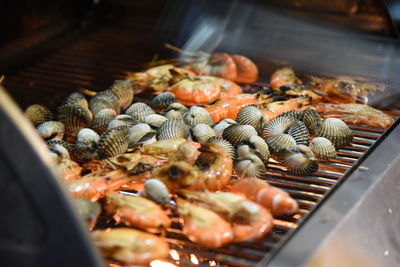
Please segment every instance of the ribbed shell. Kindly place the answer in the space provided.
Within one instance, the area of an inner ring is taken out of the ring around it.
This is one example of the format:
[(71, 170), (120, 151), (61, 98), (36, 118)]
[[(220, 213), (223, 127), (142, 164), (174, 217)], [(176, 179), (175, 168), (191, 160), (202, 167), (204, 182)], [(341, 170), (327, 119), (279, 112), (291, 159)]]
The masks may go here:
[(300, 120), (302, 118), (303, 114), (303, 112), (299, 110), (290, 110), (285, 112), (284, 112), (277, 116), (278, 117), (292, 117), (298, 120)]
[(63, 123), (58, 121), (46, 121), (39, 125), (36, 129), (37, 133), (45, 140), (54, 139), (62, 140), (64, 135), (65, 127)]
[(132, 118), (130, 115), (124, 114), (120, 114), (122, 115), (117, 115), (109, 124), (107, 128), (107, 130), (118, 127), (123, 126), (131, 127), (139, 123), (140, 123), (140, 121)]
[(310, 134), (312, 135), (316, 135), (317, 130), (319, 129), (322, 124), (322, 119), (317, 111), (309, 108), (304, 111), (302, 116), (301, 119), (304, 123), (308, 129)]
[(154, 110), (151, 107), (144, 103), (138, 102), (140, 103), (135, 103), (130, 106), (124, 113), (129, 115), (134, 119), (141, 121), (139, 122), (144, 122), (144, 118), (149, 115), (151, 114), (155, 114)]
[(292, 136), (295, 140), (298, 145), (302, 144), (303, 145), (308, 145), (309, 143), (309, 139), (310, 137), (309, 132), (305, 124), (301, 121), (296, 121), (292, 127), (288, 130), (288, 134)]
[(162, 204), (167, 204), (170, 202), (169, 191), (167, 187), (163, 182), (158, 179), (149, 179), (145, 181), (144, 186), (144, 190), (147, 196), (156, 202)]
[(157, 140), (162, 140), (176, 138), (187, 138), (189, 134), (189, 127), (184, 123), (182, 119), (170, 119), (161, 124), (157, 134)]
[(236, 124), (238, 123), (234, 120), (230, 119), (223, 119), (213, 127), (214, 131), (215, 131), (216, 135), (222, 138), (222, 134), (225, 129), (226, 128), (230, 126), (231, 125)]
[(91, 160), (97, 157), (97, 146), (96, 142), (91, 142), (81, 141), (76, 143), (75, 143), (72, 150), (72, 158), (76, 161), (81, 162)]
[(300, 175), (308, 175), (318, 170), (318, 162), (315, 157), (315, 156), (309, 147), (302, 145), (297, 145), (295, 148), (285, 149), (278, 152), (278, 157), (281, 164), (288, 168), (289, 172)]
[(144, 123), (139, 123), (129, 128), (129, 131), (128, 136), (129, 142), (128, 147), (133, 147), (138, 144), (144, 143), (152, 139), (154, 139), (155, 142), (156, 140), (152, 137), (155, 137), (156, 133), (148, 124)]
[(269, 146), (271, 148), (272, 152), (276, 152), (283, 149), (287, 149), (292, 148), (296, 146), (296, 142), (293, 137), (287, 134), (281, 134), (279, 135), (271, 136), (267, 137), (266, 142)]
[(100, 137), (94, 130), (87, 128), (83, 128), (85, 129), (81, 129), (77, 134), (77, 142), (98, 142), (100, 138)]
[(193, 137), (195, 141), (199, 142), (201, 144), (207, 143), (208, 139), (216, 135), (214, 131), (209, 125), (202, 123), (201, 123), (192, 127), (191, 130), (192, 137)]
[(75, 136), (80, 129), (89, 127), (91, 123), (93, 117), (91, 112), (86, 108), (81, 107), (76, 105), (63, 105), (58, 108), (58, 120), (63, 123), (64, 123), (65, 127), (65, 134)]
[(96, 132), (101, 134), (102, 133), (106, 131), (109, 124), (117, 115), (117, 114), (114, 109), (110, 109), (106, 108), (108, 109), (103, 109), (98, 112), (94, 117), (91, 123), (91, 128), (96, 131)]
[(154, 129), (158, 129), (161, 125), (161, 124), (167, 120), (169, 119), (161, 115), (157, 114), (151, 114), (147, 116), (146, 116), (144, 120), (145, 123), (149, 125)]
[(109, 90), (111, 90), (117, 98), (119, 102), (120, 108), (125, 109), (130, 106), (133, 100), (134, 96), (134, 92), (131, 81), (126, 80), (116, 80)]
[(264, 178), (266, 175), (266, 169), (264, 164), (262, 160), (255, 155), (251, 154), (250, 155), (244, 158), (240, 158), (235, 160), (234, 163), (234, 168), (237, 175), (241, 178)]
[(257, 135), (257, 131), (255, 130), (253, 126), (247, 125), (233, 124), (225, 129), (222, 134), (222, 137), (229, 142), (234, 146), (236, 146), (242, 141), (249, 138), (249, 137), (253, 135)]
[(121, 126), (108, 130), (100, 136), (100, 140), (97, 144), (98, 150), (97, 148), (98, 156), (101, 159), (116, 156), (123, 153), (127, 150), (128, 146), (128, 140), (127, 136), (129, 131), (128, 127), (124, 126)]
[(262, 130), (268, 121), (265, 115), (254, 105), (250, 105), (242, 108), (239, 112), (236, 118), (236, 122), (243, 125), (250, 125), (254, 127), (259, 134)]
[(48, 147), (53, 147), (55, 145), (60, 145), (64, 147), (69, 152), (71, 152), (73, 148), (73, 144), (67, 142), (63, 140), (59, 140), (53, 139), (51, 140), (47, 140), (46, 142)]
[(328, 118), (323, 121), (323, 122), (320, 128), (317, 130), (316, 135), (320, 137), (324, 137), (330, 140), (336, 148), (341, 147), (348, 145), (352, 142), (353, 137), (352, 132), (348, 126), (341, 120), (336, 118)]
[(83, 94), (78, 92), (75, 92), (71, 94), (64, 100), (63, 105), (75, 105), (83, 108), (87, 108), (89, 107), (88, 102), (86, 98)]
[(323, 137), (316, 137), (311, 141), (310, 148), (318, 158), (327, 159), (332, 159), (337, 157), (337, 154), (334, 146), (331, 141)]
[(190, 111), (186, 112), (183, 116), (183, 119), (186, 124), (190, 126), (193, 126), (197, 124), (202, 123), (212, 126), (214, 125), (214, 121), (212, 117), (208, 111), (204, 108), (196, 106), (192, 106), (189, 110)]
[(237, 150), (238, 157), (242, 157), (246, 155), (241, 155), (240, 148), (243, 145), (248, 146), (248, 148), (246, 148), (246, 154), (249, 153), (253, 154), (257, 156), (262, 160), (264, 164), (267, 164), (269, 160), (270, 154), (270, 152), (267, 144), (264, 139), (260, 138), (262, 137), (257, 136), (253, 135), (255, 136), (251, 136), (247, 139), (241, 142)]
[(216, 144), (221, 146), (225, 148), (225, 150), (231, 154), (232, 159), (234, 159), (236, 158), (236, 154), (235, 149), (232, 145), (231, 143), (230, 143), (226, 140), (221, 137), (215, 136), (214, 137), (210, 137), (207, 141), (207, 143)]
[(94, 115), (100, 111), (100, 110), (108, 108), (115, 110), (118, 115), (120, 112), (120, 103), (118, 97), (110, 90), (99, 91), (94, 97), (93, 96), (89, 102), (89, 107), (92, 112)]
[(50, 110), (46, 107), (42, 105), (35, 104), (27, 107), (25, 111), (25, 116), (29, 118), (34, 125), (37, 126), (43, 123), (43, 122), (50, 121), (53, 119), (53, 115)]
[(188, 108), (182, 104), (178, 103), (172, 103), (162, 112), (160, 114), (165, 116), (166, 118), (171, 119), (177, 119), (182, 118), (184, 114), (188, 111)]
[(297, 120), (292, 117), (288, 116), (280, 116), (282, 117), (278, 117), (266, 124), (262, 132), (261, 136), (264, 138), (271, 136), (287, 133), (287, 132), (291, 126), (292, 127)]
[(154, 97), (150, 105), (153, 108), (157, 110), (163, 110), (167, 108), (170, 104), (178, 102), (174, 94), (170, 92), (164, 92)]

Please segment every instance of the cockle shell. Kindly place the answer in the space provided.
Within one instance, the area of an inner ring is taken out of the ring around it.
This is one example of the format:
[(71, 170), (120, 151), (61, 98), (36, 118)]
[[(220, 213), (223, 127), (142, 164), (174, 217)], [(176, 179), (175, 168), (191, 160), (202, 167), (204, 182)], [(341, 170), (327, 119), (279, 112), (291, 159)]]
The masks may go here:
[(164, 92), (153, 98), (153, 99), (150, 105), (150, 106), (156, 110), (163, 110), (167, 108), (170, 104), (178, 102), (174, 94), (170, 92)]
[(125, 114), (127, 114), (131, 116), (132, 118), (137, 120), (141, 122), (144, 122), (144, 118), (149, 115), (151, 114), (155, 114), (154, 110), (151, 107), (144, 103), (139, 102), (131, 105), (125, 112)]
[(139, 123), (140, 123), (140, 121), (132, 118), (130, 115), (124, 114), (120, 114), (122, 115), (118, 115), (111, 121), (110, 122), (107, 128), (107, 130), (118, 127), (123, 126), (131, 127)]
[(109, 89), (117, 98), (119, 102), (120, 108), (125, 109), (131, 105), (134, 95), (134, 90), (131, 82), (127, 80), (115, 80), (113, 84)]
[(106, 131), (109, 124), (117, 115), (115, 111), (115, 110), (107, 108), (108, 109), (103, 109), (96, 113), (91, 123), (91, 128), (96, 131), (96, 132), (101, 134), (102, 133)]
[(39, 125), (36, 129), (37, 132), (43, 139), (48, 140), (55, 139), (62, 140), (64, 135), (65, 127), (63, 123), (58, 121), (46, 121)]
[(182, 118), (185, 113), (189, 110), (187, 107), (182, 104), (178, 103), (172, 103), (162, 112), (159, 114), (163, 115), (169, 119), (175, 118), (177, 119)]
[(76, 105), (63, 105), (58, 107), (58, 120), (65, 125), (65, 134), (75, 136), (78, 131), (83, 128), (88, 128), (91, 122), (93, 117), (91, 112), (86, 108), (81, 107)]
[(237, 154), (239, 158), (248, 156), (248, 154), (253, 154), (257, 156), (262, 160), (264, 164), (267, 164), (269, 160), (270, 154), (270, 152), (267, 143), (261, 137), (253, 135), (254, 136), (251, 136), (247, 139), (242, 141), (238, 146), (237, 150)]
[(278, 115), (277, 117), (292, 117), (296, 119), (296, 120), (300, 120), (302, 118), (303, 114), (303, 112), (299, 110), (291, 110), (284, 112)]
[[(47, 145), (49, 148), (53, 147), (57, 145), (60, 145), (64, 147), (69, 153), (71, 152), (73, 148), (73, 144), (67, 142), (63, 140), (51, 139), (46, 141)], [(69, 156), (68, 157), (69, 159)]]
[(37, 126), (47, 121), (51, 121), (53, 119), (53, 115), (51, 111), (46, 107), (42, 105), (34, 104), (35, 105), (31, 105), (26, 108), (24, 113), (26, 117), (28, 117), (32, 123), (36, 126)]
[(318, 170), (318, 162), (315, 157), (315, 156), (310, 148), (304, 145), (298, 145), (293, 148), (285, 149), (280, 150), (277, 154), (280, 162), (283, 165), (287, 168), (289, 172), (300, 175), (308, 175)]
[[(48, 146), (48, 147), (50, 151), (50, 156), (56, 158), (58, 162), (62, 162), (65, 159), (69, 160), (70, 158), (70, 154), (66, 147), (62, 146), (64, 145), (53, 143), (55, 144), (49, 145)], [(57, 141), (62, 141), (60, 140), (54, 140)]]
[(144, 123), (140, 123), (128, 128), (130, 129), (129, 130), (128, 137), (129, 142), (128, 147), (131, 148), (135, 146), (135, 145), (144, 144), (150, 144), (156, 142), (156, 133), (148, 124)]
[(287, 132), (291, 126), (292, 127), (297, 120), (295, 118), (288, 116), (280, 116), (282, 117), (278, 117), (266, 124), (262, 132), (261, 136), (264, 138), (271, 136), (287, 133)]
[(258, 135), (257, 132), (253, 126), (247, 125), (234, 124), (224, 129), (222, 134), (223, 138), (229, 142), (234, 146), (236, 146), (242, 141), (249, 138), (250, 136), (254, 135)]
[(212, 117), (208, 111), (205, 108), (196, 106), (192, 106), (189, 110), (189, 111), (184, 114), (183, 117), (184, 122), (189, 126), (193, 126), (197, 124), (202, 123), (212, 126), (214, 125), (214, 121)]
[(309, 132), (305, 124), (301, 121), (296, 121), (293, 125), (288, 131), (288, 134), (292, 136), (298, 145), (302, 144), (303, 145), (308, 145), (310, 136), (309, 137)]
[(78, 162), (82, 162), (86, 161), (91, 160), (97, 157), (97, 143), (93, 141), (87, 142), (89, 141), (79, 141), (74, 144), (74, 145), (72, 149), (72, 153), (71, 154), (73, 159)]
[(318, 129), (319, 129), (322, 124), (322, 119), (317, 111), (309, 108), (304, 111), (303, 112), (301, 119), (304, 123), (308, 129), (310, 134), (313, 135), (315, 135)]
[(175, 138), (179, 138), (179, 137), (183, 138), (187, 138), (189, 134), (189, 127), (184, 123), (182, 119), (170, 119), (161, 124), (161, 125), (158, 131), (157, 136), (157, 140), (162, 140)]
[(100, 136), (100, 139), (97, 144), (98, 149), (97, 150), (99, 159), (103, 159), (115, 156), (123, 153), (127, 150), (128, 146), (128, 139), (127, 137), (129, 132), (129, 128), (125, 126), (121, 126), (108, 130)]
[(225, 150), (231, 154), (232, 159), (234, 159), (236, 158), (236, 154), (235, 149), (231, 143), (221, 137), (215, 136), (214, 137), (210, 137), (207, 141), (207, 143), (220, 145), (221, 146), (225, 148)]
[(196, 125), (191, 128), (191, 134), (193, 139), (201, 144), (203, 144), (207, 142), (210, 137), (216, 136), (214, 131), (209, 125), (202, 123)]
[(323, 137), (315, 137), (311, 142), (310, 147), (311, 149), (318, 158), (327, 159), (332, 159), (337, 157), (337, 153), (336, 152), (335, 147), (330, 140)]
[(145, 181), (144, 185), (144, 189), (146, 196), (147, 196), (156, 202), (162, 204), (168, 204), (170, 201), (169, 191), (167, 187), (163, 182), (158, 179), (149, 179)]
[(157, 114), (151, 114), (147, 116), (146, 116), (144, 120), (145, 123), (149, 125), (154, 129), (158, 129), (161, 125), (161, 124), (167, 120), (169, 119), (161, 115)]
[(243, 107), (239, 112), (236, 118), (236, 122), (243, 125), (250, 125), (254, 127), (258, 133), (260, 133), (268, 121), (268, 118), (261, 112), (257, 106), (253, 105), (249, 105), (244, 107)]
[(83, 128), (85, 129), (81, 129), (77, 134), (77, 142), (98, 142), (100, 138), (100, 136), (93, 130), (89, 128)]
[(265, 166), (263, 162), (260, 158), (253, 154), (249, 154), (248, 156), (241, 158), (236, 159), (234, 162), (234, 168), (237, 175), (241, 178), (264, 178), (266, 175), (266, 170)]
[(326, 118), (322, 123), (321, 127), (317, 130), (316, 135), (319, 137), (324, 137), (330, 140), (336, 148), (341, 147), (348, 145), (352, 142), (353, 137), (351, 129), (341, 120), (336, 118)]
[(98, 112), (103, 109), (109, 108), (115, 110), (118, 115), (120, 112), (120, 103), (118, 97), (110, 90), (105, 90), (99, 92), (89, 100), (89, 107), (94, 116), (97, 112)]
[(84, 108), (89, 108), (89, 106), (88, 102), (86, 98), (83, 94), (78, 92), (75, 92), (71, 94), (64, 100), (63, 105), (75, 105)]
[(216, 135), (222, 138), (222, 134), (225, 129), (226, 128), (233, 124), (237, 124), (237, 122), (235, 120), (231, 119), (223, 119), (213, 127), (214, 131), (215, 131)]
[(277, 152), (282, 149), (287, 149), (292, 148), (296, 146), (296, 142), (293, 137), (287, 134), (280, 134), (278, 135), (270, 136), (266, 138), (266, 142), (269, 146), (271, 149), (273, 153)]

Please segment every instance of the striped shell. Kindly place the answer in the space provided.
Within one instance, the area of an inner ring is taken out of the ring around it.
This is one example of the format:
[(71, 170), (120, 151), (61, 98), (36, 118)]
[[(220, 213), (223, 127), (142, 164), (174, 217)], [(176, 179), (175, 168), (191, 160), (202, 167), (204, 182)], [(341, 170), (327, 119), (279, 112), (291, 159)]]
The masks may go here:
[(257, 156), (262, 160), (264, 164), (267, 164), (269, 160), (270, 154), (270, 152), (267, 143), (261, 137), (257, 136), (253, 135), (255, 136), (251, 136), (247, 139), (242, 141), (239, 145), (237, 149), (238, 158), (239, 157), (245, 157), (249, 154), (253, 154)]
[(328, 118), (323, 121), (323, 122), (320, 128), (317, 130), (316, 135), (319, 137), (324, 137), (330, 140), (336, 148), (341, 147), (348, 145), (352, 142), (353, 137), (352, 132), (348, 126), (341, 120), (336, 118)]
[(315, 137), (311, 142), (310, 147), (313, 152), (318, 158), (327, 159), (332, 159), (337, 157), (337, 154), (334, 146), (331, 141), (323, 137)]
[(141, 122), (137, 120), (132, 118), (130, 115), (124, 114), (123, 114), (116, 116), (108, 125), (107, 130), (118, 127), (123, 126), (131, 127)]
[(91, 123), (91, 128), (96, 131), (96, 132), (101, 134), (102, 133), (106, 131), (109, 124), (117, 115), (117, 112), (116, 114), (115, 110), (107, 108), (108, 109), (103, 109), (98, 112), (94, 117)]
[(37, 126), (43, 123), (43, 122), (50, 121), (53, 119), (53, 115), (51, 111), (46, 107), (42, 105), (34, 104), (35, 105), (31, 105), (26, 108), (24, 113), (26, 117), (28, 117), (32, 123), (36, 126)]
[(236, 122), (243, 125), (249, 125), (253, 126), (256, 130), (256, 131), (260, 133), (268, 121), (268, 120), (264, 114), (259, 110), (257, 106), (253, 105), (249, 105), (244, 107), (239, 111), (239, 112), (236, 118)]
[(302, 144), (304, 145), (308, 145), (310, 136), (309, 137), (309, 132), (305, 124), (301, 121), (296, 121), (292, 127), (288, 130), (288, 134), (292, 136), (295, 140), (298, 145)]
[(289, 172), (300, 175), (308, 175), (318, 170), (318, 162), (310, 148), (304, 145), (297, 145), (296, 147), (287, 149), (280, 150), (278, 153), (278, 157), (281, 164), (287, 168)]
[(80, 162), (91, 160), (97, 157), (97, 146), (96, 142), (79, 141), (74, 144), (71, 155), (74, 160)]
[(144, 189), (146, 196), (147, 196), (156, 202), (162, 204), (168, 204), (170, 201), (169, 191), (167, 187), (161, 180), (157, 179), (149, 179), (144, 182)]
[(226, 128), (233, 124), (237, 124), (238, 123), (234, 120), (230, 119), (223, 119), (213, 127), (214, 130), (217, 136), (222, 137), (222, 134), (225, 129)]
[(166, 118), (171, 119), (177, 119), (182, 118), (184, 114), (188, 111), (188, 108), (182, 104), (178, 103), (172, 103), (162, 112), (160, 114), (165, 116)]
[(214, 136), (216, 136), (214, 131), (210, 126), (206, 124), (201, 123), (196, 125), (191, 128), (191, 134), (194, 140), (195, 141), (199, 142), (201, 144), (207, 143), (208, 139)]
[(187, 138), (189, 134), (189, 127), (180, 119), (170, 119), (161, 124), (161, 125), (158, 131), (157, 136), (157, 140), (162, 140), (176, 138)]
[(93, 117), (91, 112), (87, 108), (83, 108), (79, 106), (75, 105), (63, 105), (58, 108), (58, 120), (65, 125), (65, 134), (75, 136), (80, 129), (89, 127), (91, 123)]
[(132, 118), (137, 120), (141, 122), (144, 122), (144, 118), (149, 115), (151, 114), (155, 114), (154, 110), (151, 107), (144, 103), (139, 102), (131, 105), (125, 112), (125, 114), (127, 114), (131, 116)]
[(78, 92), (75, 92), (71, 94), (64, 100), (63, 105), (75, 105), (84, 108), (88, 108), (89, 106), (88, 102), (86, 98), (83, 94)]
[[(66, 147), (61, 144), (53, 143), (55, 144), (49, 145), (48, 144), (48, 148), (50, 152), (50, 156), (56, 158), (57, 160), (57, 162), (61, 162), (65, 159), (70, 159), (70, 152)], [(60, 140), (55, 140), (58, 141), (62, 141)]]
[(77, 134), (77, 142), (98, 142), (100, 138), (100, 137), (94, 130), (87, 128), (83, 128), (85, 129), (81, 129)]
[(266, 142), (269, 146), (271, 148), (272, 152), (277, 152), (283, 149), (287, 149), (292, 148), (296, 146), (296, 142), (293, 137), (287, 134), (281, 134), (279, 135), (271, 136), (267, 137)]
[(149, 125), (154, 129), (158, 129), (161, 125), (161, 124), (167, 120), (169, 119), (161, 115), (157, 114), (151, 114), (147, 116), (146, 116), (144, 120), (145, 123)]
[(202, 123), (212, 126), (214, 125), (214, 121), (212, 117), (208, 111), (205, 108), (196, 106), (192, 106), (189, 110), (190, 111), (186, 112), (183, 116), (183, 119), (186, 124), (190, 126), (193, 126), (197, 124)]
[(262, 132), (261, 136), (264, 138), (271, 136), (287, 133), (287, 132), (291, 126), (292, 127), (297, 120), (292, 117), (286, 116), (280, 116), (282, 117), (278, 117), (266, 124)]
[(139, 144), (147, 144), (156, 142), (156, 141), (155, 137), (156, 133), (148, 124), (143, 123), (139, 123), (129, 128), (129, 131), (128, 136), (129, 142), (128, 147), (131, 148)]
[(120, 112), (120, 105), (118, 97), (110, 90), (99, 91), (94, 97), (92, 97), (89, 102), (89, 107), (92, 112), (94, 115), (98, 112), (103, 109), (109, 108), (115, 110), (118, 115)]
[(98, 149), (97, 150), (99, 159), (103, 159), (115, 156), (123, 153), (127, 150), (128, 146), (128, 140), (127, 136), (129, 131), (128, 127), (124, 126), (121, 126), (108, 130), (100, 136), (100, 139), (97, 144)]
[(126, 80), (115, 80), (114, 83), (109, 89), (117, 98), (119, 102), (120, 108), (125, 109), (131, 105), (134, 96), (134, 92), (131, 81)]
[(312, 135), (316, 135), (317, 129), (319, 129), (322, 124), (322, 119), (317, 111), (309, 108), (304, 111), (301, 119), (304, 123), (308, 129), (310, 134)]
[(214, 137), (209, 138), (207, 141), (207, 143), (219, 145), (225, 148), (225, 150), (231, 154), (232, 159), (234, 159), (236, 158), (236, 154), (235, 149), (232, 145), (231, 143), (230, 143), (226, 140), (221, 137), (214, 136)]
[(48, 147), (50, 148), (56, 145), (60, 145), (64, 147), (68, 152), (71, 152), (73, 148), (73, 144), (71, 144), (63, 140), (59, 140), (53, 139), (51, 140), (47, 140), (46, 142)]
[(257, 131), (255, 130), (253, 126), (247, 125), (233, 124), (225, 129), (222, 134), (222, 137), (229, 142), (234, 146), (236, 146), (242, 141), (249, 138), (249, 137), (253, 135), (257, 135)]
[(278, 115), (277, 117), (291, 117), (297, 119), (295, 120), (300, 120), (302, 118), (303, 114), (303, 112), (299, 110), (291, 110), (284, 112)]
[(174, 94), (170, 92), (164, 92), (154, 97), (150, 105), (153, 108), (157, 110), (163, 110), (167, 108), (170, 104), (178, 102)]
[(55, 139), (62, 140), (64, 135), (65, 127), (63, 123), (58, 121), (46, 121), (39, 125), (36, 129), (37, 132), (43, 139), (48, 140)]
[(234, 161), (234, 168), (236, 173), (238, 177), (243, 178), (264, 178), (266, 175), (266, 170), (265, 166), (263, 162), (260, 158), (253, 154), (251, 154), (243, 158), (239, 158)]

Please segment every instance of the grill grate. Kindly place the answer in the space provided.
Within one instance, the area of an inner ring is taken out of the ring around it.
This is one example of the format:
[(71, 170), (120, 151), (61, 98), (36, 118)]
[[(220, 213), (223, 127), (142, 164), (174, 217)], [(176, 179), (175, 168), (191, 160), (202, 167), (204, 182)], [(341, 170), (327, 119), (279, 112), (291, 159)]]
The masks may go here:
[[(63, 47), (38, 61), (33, 65), (22, 70), (18, 73), (7, 76), (4, 85), (16, 99), (22, 107), (35, 103), (44, 104), (54, 109), (59, 104), (65, 96), (81, 87), (96, 90), (103, 90), (109, 86), (113, 80), (123, 78), (126, 71), (137, 70), (151, 58), (153, 49), (148, 45), (149, 37), (156, 20), (147, 14), (137, 14), (134, 16), (121, 18), (118, 22), (97, 28), (85, 36)], [(288, 236), (293, 232), (318, 204), (341, 180), (345, 175), (359, 160), (379, 139), (384, 133), (383, 129), (374, 128), (357, 125), (349, 125), (355, 137), (351, 145), (338, 150), (338, 158), (321, 164), (319, 171), (313, 175), (307, 176), (299, 176), (286, 173), (283, 167), (274, 161), (270, 160), (268, 173), (270, 177), (267, 182), (288, 192), (300, 203), (300, 212), (293, 217), (281, 217), (274, 220), (274, 227), (272, 232), (264, 238), (256, 241), (233, 244), (217, 249), (205, 249), (191, 242), (182, 234), (181, 225), (177, 218), (173, 218), (173, 225), (167, 232), (166, 236), (173, 250), (169, 262), (185, 266), (198, 265), (213, 266), (218, 265), (244, 267), (254, 265), (264, 257), (270, 257), (281, 245)], [(397, 118), (400, 114), (400, 106), (388, 107), (387, 113)], [(116, 263), (110, 263), (110, 266), (120, 266)], [(147, 27), (136, 27), (139, 23)]]

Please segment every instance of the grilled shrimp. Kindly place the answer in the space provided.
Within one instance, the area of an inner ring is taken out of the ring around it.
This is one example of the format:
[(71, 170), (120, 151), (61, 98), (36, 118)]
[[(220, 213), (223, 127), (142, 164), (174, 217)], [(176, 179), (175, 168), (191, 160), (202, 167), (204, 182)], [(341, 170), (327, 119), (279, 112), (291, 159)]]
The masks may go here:
[(255, 82), (258, 78), (258, 69), (254, 62), (252, 61), (248, 58), (244, 56), (240, 55), (233, 55), (232, 57), (236, 65), (237, 69), (237, 75), (234, 81), (240, 83), (248, 83)]
[(93, 239), (96, 246), (100, 248), (104, 256), (121, 262), (125, 264), (134, 265), (147, 265), (153, 260), (165, 258), (169, 255), (169, 247), (167, 243), (163, 238), (137, 230), (128, 228), (114, 228), (116, 229), (97, 230), (91, 233)]
[(265, 181), (261, 180), (257, 178), (249, 178), (247, 179), (241, 179), (229, 187), (229, 191), (236, 193), (244, 194), (248, 198), (258, 203), (264, 207), (271, 211), (274, 216), (277, 216), (296, 213), (298, 210), (298, 203), (294, 199), (290, 197), (288, 193), (278, 188), (271, 186)]
[(171, 139), (161, 140), (155, 143), (143, 147), (143, 153), (150, 155), (157, 156), (162, 156), (170, 159), (171, 160), (185, 160), (193, 164), (197, 158), (200, 153), (197, 149), (200, 147), (200, 144), (196, 142), (188, 141), (183, 138), (175, 138)]
[(121, 222), (125, 224), (125, 225), (137, 227), (146, 230), (156, 230), (169, 227), (171, 223), (170, 220), (166, 214), (157, 204), (152, 201), (140, 196), (130, 195), (115, 192), (111, 192), (106, 195), (106, 204), (104, 208), (108, 214), (112, 215), (114, 219), (117, 223)]
[(203, 192), (196, 192), (186, 190), (181, 191), (189, 200), (194, 201), (219, 214), (228, 221), (232, 223), (232, 228), (235, 242), (241, 242), (254, 239), (261, 237), (272, 229), (273, 223), (273, 219), (271, 213), (263, 207), (255, 202), (251, 201), (240, 195), (228, 192), (222, 192), (212, 193), (207, 191)]
[(302, 110), (306, 108), (311, 102), (311, 97), (307, 96), (305, 97), (301, 97), (288, 100), (284, 101), (277, 101), (270, 103), (266, 104), (261, 110), (264, 114), (268, 115), (270, 119), (271, 120), (277, 116), (278, 115), (286, 111), (293, 110)]
[(232, 241), (233, 239), (233, 235), (231, 225), (217, 214), (210, 210), (190, 203), (182, 199), (178, 199), (177, 202), (178, 213), (182, 216), (184, 221), (183, 228), (184, 234), (192, 241), (207, 247), (220, 247)]
[(382, 128), (388, 128), (394, 121), (393, 117), (390, 116), (377, 109), (365, 105), (359, 104), (325, 104), (321, 103), (316, 106), (316, 110), (320, 113), (325, 117), (330, 118), (328, 117), (338, 118), (346, 122), (359, 124), (363, 124), (375, 127)]
[(287, 67), (276, 70), (271, 76), (270, 79), (270, 84), (272, 88), (277, 89), (284, 85), (293, 84), (300, 84), (301, 80), (295, 76), (295, 74), (292, 68)]
[(220, 84), (221, 88), (221, 91), (220, 95), (218, 99), (220, 100), (235, 96), (243, 93), (242, 88), (237, 84), (236, 83), (229, 80), (224, 79), (216, 78), (216, 82)]
[(87, 199), (92, 201), (96, 201), (103, 196), (109, 192), (115, 190), (119, 188), (123, 185), (129, 182), (133, 178), (129, 178), (126, 172), (122, 169), (118, 169), (104, 174), (95, 174), (91, 173), (85, 176), (78, 180), (71, 182), (67, 184), (69, 192), (76, 198), (82, 198)]

